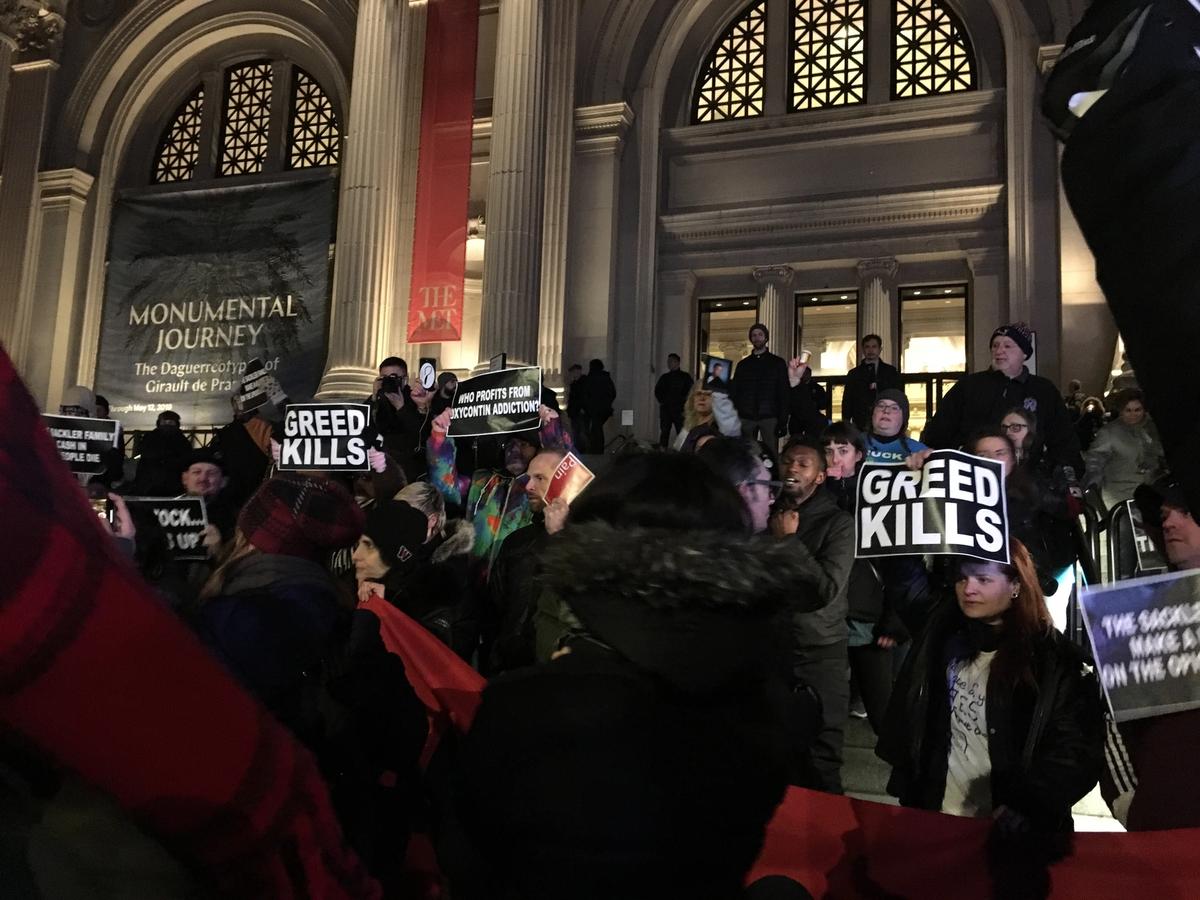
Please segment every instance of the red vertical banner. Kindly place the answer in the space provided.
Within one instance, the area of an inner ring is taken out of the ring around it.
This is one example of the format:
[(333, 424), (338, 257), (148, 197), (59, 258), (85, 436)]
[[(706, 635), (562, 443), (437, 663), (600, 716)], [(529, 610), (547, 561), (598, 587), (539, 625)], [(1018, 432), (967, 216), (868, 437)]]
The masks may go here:
[(463, 297), (478, 32), (479, 0), (430, 0), (427, 9), (422, 103), (413, 254), (407, 333), (408, 343), (430, 343), (462, 340)]

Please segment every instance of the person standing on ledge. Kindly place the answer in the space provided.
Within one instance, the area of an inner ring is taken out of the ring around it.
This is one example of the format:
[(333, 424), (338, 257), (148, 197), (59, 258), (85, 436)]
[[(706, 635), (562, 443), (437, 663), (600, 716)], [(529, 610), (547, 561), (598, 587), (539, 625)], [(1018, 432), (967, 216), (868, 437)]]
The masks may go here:
[(682, 431), (684, 406), (693, 384), (692, 376), (681, 368), (681, 360), (678, 354), (672, 353), (668, 355), (668, 371), (662, 374), (656, 382), (655, 396), (660, 408), (660, 437), (659, 446), (664, 449), (670, 446), (670, 439), (672, 426), (678, 436)]
[(867, 431), (871, 423), (872, 411), (881, 391), (892, 389), (903, 390), (901, 375), (897, 368), (880, 360), (882, 338), (874, 333), (863, 336), (860, 343), (862, 362), (848, 372), (842, 403), (842, 420), (852, 422), (861, 431)]

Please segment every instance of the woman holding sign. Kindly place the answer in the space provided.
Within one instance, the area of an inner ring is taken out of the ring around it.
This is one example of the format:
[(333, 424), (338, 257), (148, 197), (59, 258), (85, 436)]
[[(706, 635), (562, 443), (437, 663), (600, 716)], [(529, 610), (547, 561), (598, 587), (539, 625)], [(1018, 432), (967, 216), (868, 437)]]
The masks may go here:
[(917, 639), (897, 682), (877, 753), (894, 768), (887, 788), (905, 805), (963, 816), (992, 817), (1001, 835), (1069, 833), (1073, 828), (1070, 809), (1096, 785), (1103, 765), (1104, 722), (1099, 688), (1091, 663), (1079, 649), (1054, 629), (1030, 556), (1021, 542), (1010, 539), (1011, 565), (961, 558), (957, 562), (953, 601), (936, 605), (921, 636)]

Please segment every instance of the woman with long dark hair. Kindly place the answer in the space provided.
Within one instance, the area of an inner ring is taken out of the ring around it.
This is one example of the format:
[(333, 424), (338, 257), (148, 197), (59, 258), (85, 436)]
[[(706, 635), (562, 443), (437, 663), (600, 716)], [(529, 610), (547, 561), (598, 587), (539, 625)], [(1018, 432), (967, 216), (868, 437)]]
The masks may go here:
[(1104, 724), (1100, 690), (1089, 658), (1054, 629), (1031, 557), (1019, 540), (1010, 539), (1011, 565), (963, 558), (955, 564), (954, 598), (935, 605), (909, 656), (896, 685), (877, 753), (893, 766), (888, 788), (904, 805), (964, 816), (996, 818), (1004, 831), (1057, 833), (1072, 831), (1071, 808), (1096, 785), (1103, 766)]

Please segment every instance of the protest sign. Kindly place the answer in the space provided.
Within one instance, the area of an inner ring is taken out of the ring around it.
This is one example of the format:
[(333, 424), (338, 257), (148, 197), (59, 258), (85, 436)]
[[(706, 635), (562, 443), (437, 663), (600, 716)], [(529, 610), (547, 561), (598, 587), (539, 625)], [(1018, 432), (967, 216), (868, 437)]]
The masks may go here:
[(714, 383), (727, 386), (732, 376), (733, 364), (730, 360), (704, 354), (701, 358), (704, 373), (703, 384), (707, 389)]
[(545, 501), (548, 504), (561, 497), (570, 505), (595, 477), (594, 473), (573, 453), (568, 452), (556, 468), (546, 492)]
[(206, 560), (208, 554), (203, 542), (208, 522), (205, 504), (202, 497), (159, 498), (155, 497), (126, 497), (125, 502), (130, 508), (143, 507), (154, 516), (165, 533), (174, 558), (181, 561)]
[(1138, 569), (1142, 572), (1158, 572), (1167, 570), (1167, 560), (1155, 545), (1152, 539), (1145, 528), (1140, 509), (1135, 501), (1129, 500), (1126, 504), (1131, 523), (1135, 544), (1138, 563)]
[(427, 390), (434, 390), (437, 379), (437, 359), (433, 358), (420, 358), (419, 363), (419, 383)]
[(459, 383), (452, 405), (449, 435), (453, 437), (470, 437), (530, 430), (538, 427), (541, 401), (541, 369), (537, 367), (523, 367), (485, 373)]
[(79, 474), (98, 474), (106, 469), (103, 454), (114, 449), (118, 444), (120, 424), (114, 420), (44, 414), (43, 418), (63, 459), (67, 462), (72, 472)]
[(370, 420), (370, 408), (367, 404), (345, 403), (314, 404), (290, 404), (284, 418), (284, 436), (281, 446), (279, 469), (283, 471), (314, 469), (329, 471), (369, 471), (368, 455), (369, 443), (367, 433)]
[(920, 554), (957, 554), (1000, 563), (1009, 563), (1007, 507), (1002, 463), (953, 450), (934, 451), (919, 472), (900, 465), (866, 464), (860, 470), (856, 514), (856, 558)]
[(1119, 722), (1200, 707), (1200, 571), (1193, 570), (1129, 580), (1086, 589), (1080, 600), (1102, 683), (1115, 719)]

